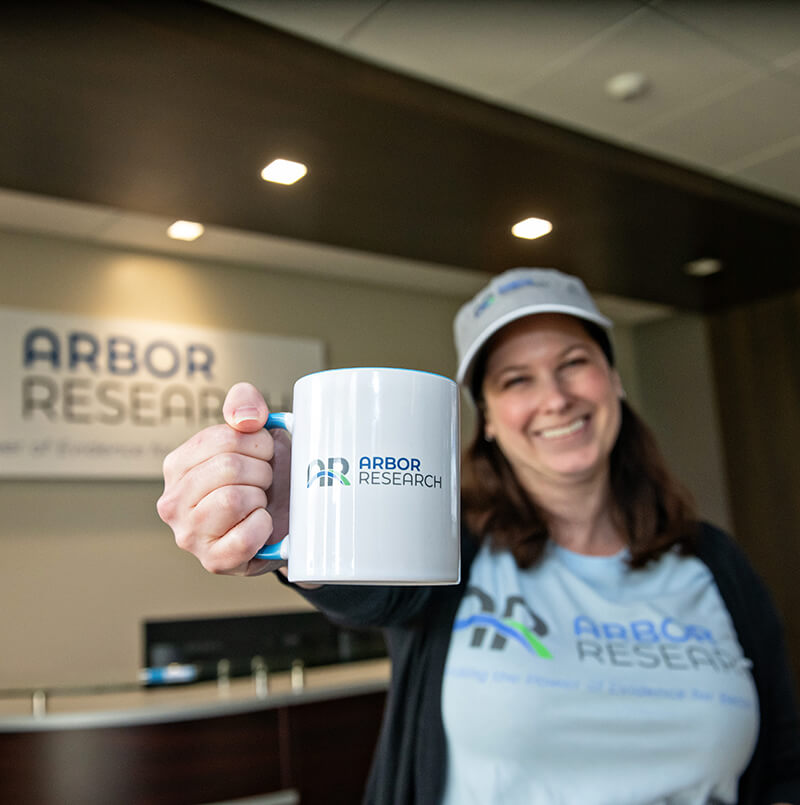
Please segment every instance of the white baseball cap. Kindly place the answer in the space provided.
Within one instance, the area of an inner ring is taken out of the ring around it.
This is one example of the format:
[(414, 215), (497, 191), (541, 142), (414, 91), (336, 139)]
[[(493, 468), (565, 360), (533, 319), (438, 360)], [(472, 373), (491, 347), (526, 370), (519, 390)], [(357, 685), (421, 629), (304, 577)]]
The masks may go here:
[(454, 321), (454, 332), (458, 359), (457, 382), (469, 388), (472, 381), (472, 373), (477, 355), (492, 335), (511, 322), (529, 315), (548, 312), (571, 315), (598, 325), (607, 331), (613, 326), (611, 320), (600, 313), (582, 281), (578, 278), (550, 268), (514, 268), (494, 277), (489, 284), (459, 310)]

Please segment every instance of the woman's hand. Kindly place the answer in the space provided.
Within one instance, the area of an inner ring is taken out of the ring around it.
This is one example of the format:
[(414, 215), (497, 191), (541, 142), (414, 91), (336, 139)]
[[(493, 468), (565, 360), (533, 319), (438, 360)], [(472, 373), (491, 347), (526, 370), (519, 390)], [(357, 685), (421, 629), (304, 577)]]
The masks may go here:
[(157, 504), (158, 515), (173, 531), (177, 545), (197, 557), (205, 569), (212, 573), (234, 575), (259, 575), (282, 567), (286, 562), (254, 559), (255, 554), (265, 543), (280, 540), (288, 530), (289, 474), (289, 438), (283, 431), (270, 432), (264, 429), (269, 411), (261, 394), (251, 384), (239, 383), (230, 389), (223, 404), (225, 423), (204, 429), (169, 454), (163, 464), (165, 488)]

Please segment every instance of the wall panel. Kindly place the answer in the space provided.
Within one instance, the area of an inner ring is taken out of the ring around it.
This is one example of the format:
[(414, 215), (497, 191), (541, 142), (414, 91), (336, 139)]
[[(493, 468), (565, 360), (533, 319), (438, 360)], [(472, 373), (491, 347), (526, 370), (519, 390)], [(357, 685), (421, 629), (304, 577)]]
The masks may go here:
[(709, 326), (732, 511), (736, 536), (769, 586), (784, 617), (795, 671), (800, 678), (800, 585), (796, 582), (800, 564), (800, 292), (733, 308), (710, 317)]

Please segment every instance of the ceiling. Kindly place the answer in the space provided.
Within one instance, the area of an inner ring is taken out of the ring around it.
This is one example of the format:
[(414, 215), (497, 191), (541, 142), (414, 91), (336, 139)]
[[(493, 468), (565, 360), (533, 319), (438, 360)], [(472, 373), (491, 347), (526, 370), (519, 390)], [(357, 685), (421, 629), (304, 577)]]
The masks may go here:
[[(347, 274), (452, 291), (512, 265), (553, 265), (580, 274), (592, 290), (617, 297), (705, 312), (799, 286), (800, 267), (800, 2), (760, 2), (669, 0), (658, 2), (402, 0), (293, 0), (140, 3), (76, 0), (68, 4), (10, 3), (0, 11), (0, 100), (5, 110), (0, 145), (0, 227), (44, 231), (156, 250), (180, 249), (197, 255)], [(257, 173), (274, 156), (294, 157), (309, 164), (309, 175), (290, 189), (264, 184)], [(643, 96), (623, 102), (605, 92), (606, 80), (624, 71), (641, 71), (650, 82)], [(163, 239), (163, 223), (177, 217), (203, 221), (209, 232), (196, 244), (176, 245)], [(552, 219), (555, 231), (539, 241), (520, 241), (508, 234), (512, 222), (534, 214)], [(685, 276), (683, 264), (706, 256), (721, 259), (725, 270), (705, 279)]]
[[(727, 0), (661, 0), (653, 3), (634, 0), (495, 0), (488, 2), (457, 0), (309, 0), (216, 0), (216, 4), (380, 65), (540, 118), (688, 165), (798, 203), (800, 199), (800, 4), (795, 0)], [(604, 88), (609, 78), (632, 71), (644, 73), (650, 86), (640, 98), (626, 102), (613, 99)]]

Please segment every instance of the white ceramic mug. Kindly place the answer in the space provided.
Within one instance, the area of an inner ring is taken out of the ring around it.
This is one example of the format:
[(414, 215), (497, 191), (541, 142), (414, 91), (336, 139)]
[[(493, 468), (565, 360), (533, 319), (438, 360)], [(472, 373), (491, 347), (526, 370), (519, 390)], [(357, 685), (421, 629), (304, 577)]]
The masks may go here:
[(271, 414), (266, 428), (283, 427), (292, 434), (289, 536), (258, 551), (257, 558), (287, 559), (290, 582), (405, 585), (455, 584), (460, 578), (460, 523), (459, 396), (457, 384), (445, 377), (427, 372), (392, 368), (355, 368), (323, 371), (300, 378), (293, 387), (293, 413)]

